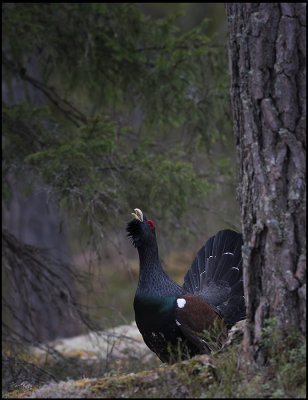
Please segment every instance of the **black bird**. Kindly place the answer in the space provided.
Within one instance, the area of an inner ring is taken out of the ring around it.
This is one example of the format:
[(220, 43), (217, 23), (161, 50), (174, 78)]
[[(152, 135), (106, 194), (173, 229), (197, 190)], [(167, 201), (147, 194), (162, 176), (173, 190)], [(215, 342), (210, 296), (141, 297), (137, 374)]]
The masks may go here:
[(222, 230), (208, 240), (204, 246), (200, 249), (185, 277), (183, 287), (179, 285), (168, 277), (164, 271), (160, 262), (154, 224), (144, 216), (141, 210), (136, 208), (134, 214), (134, 219), (127, 224), (127, 232), (139, 254), (140, 266), (139, 280), (134, 300), (135, 317), (137, 326), (140, 331), (147, 346), (164, 362), (171, 363), (220, 348), (226, 338), (227, 330), (238, 321), (246, 318), (246, 312), (243, 288), (241, 248), (242, 244), (242, 235), (231, 230)]

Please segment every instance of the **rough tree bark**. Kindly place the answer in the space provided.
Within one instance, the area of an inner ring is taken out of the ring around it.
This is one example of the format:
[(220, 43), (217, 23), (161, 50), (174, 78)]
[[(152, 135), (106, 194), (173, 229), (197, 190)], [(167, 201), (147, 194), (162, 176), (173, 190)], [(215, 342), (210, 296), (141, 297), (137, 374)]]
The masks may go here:
[(279, 327), (287, 332), (291, 327), (302, 333), (306, 333), (306, 308), (305, 295), (306, 259), (305, 252), (306, 246), (305, 159), (306, 137), (306, 49), (305, 45), (306, 33), (306, 3), (225, 3), (228, 21), (228, 36), (229, 66), (231, 78), (231, 92), (240, 186), (238, 192), (240, 202), (243, 238), (244, 284), (247, 303), (247, 325), (244, 342), (244, 349), (249, 358), (262, 363), (266, 357), (260, 343), (260, 334), (266, 319), (277, 316)]

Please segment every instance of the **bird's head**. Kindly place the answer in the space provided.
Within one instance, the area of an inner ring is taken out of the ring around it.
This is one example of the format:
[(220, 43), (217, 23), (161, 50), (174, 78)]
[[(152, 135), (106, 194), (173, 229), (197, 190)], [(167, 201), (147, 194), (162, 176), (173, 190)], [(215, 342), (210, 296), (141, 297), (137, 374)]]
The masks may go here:
[(150, 245), (156, 243), (155, 227), (152, 221), (147, 219), (140, 209), (135, 208), (133, 213), (134, 219), (127, 223), (127, 228), (128, 236), (131, 240), (133, 245), (138, 248), (144, 245)]

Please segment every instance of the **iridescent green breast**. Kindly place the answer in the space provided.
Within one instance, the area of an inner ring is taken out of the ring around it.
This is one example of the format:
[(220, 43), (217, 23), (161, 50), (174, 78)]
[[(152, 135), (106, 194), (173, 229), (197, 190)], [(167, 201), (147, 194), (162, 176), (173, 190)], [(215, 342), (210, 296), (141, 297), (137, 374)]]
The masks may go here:
[(187, 342), (181, 331), (176, 323), (175, 315), (176, 303), (177, 297), (167, 297), (163, 298), (155, 297), (135, 296), (134, 304), (136, 323), (140, 331), (147, 346), (164, 362), (175, 362), (182, 358), (184, 359), (190, 356), (187, 346)]
[(154, 329), (158, 329), (163, 326), (167, 323), (173, 321), (174, 312), (176, 304), (176, 297), (168, 297), (164, 298), (151, 296), (135, 296), (134, 303), (135, 314), (136, 318), (136, 322), (139, 328), (139, 325), (149, 330)]

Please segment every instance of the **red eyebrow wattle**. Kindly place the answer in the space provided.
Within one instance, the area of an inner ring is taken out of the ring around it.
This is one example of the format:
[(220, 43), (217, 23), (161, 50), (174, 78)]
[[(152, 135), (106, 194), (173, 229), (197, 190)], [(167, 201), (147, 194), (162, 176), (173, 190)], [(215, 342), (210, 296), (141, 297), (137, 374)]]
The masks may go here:
[(152, 231), (154, 228), (154, 224), (151, 220), (147, 220), (147, 223), (149, 223), (151, 227)]

